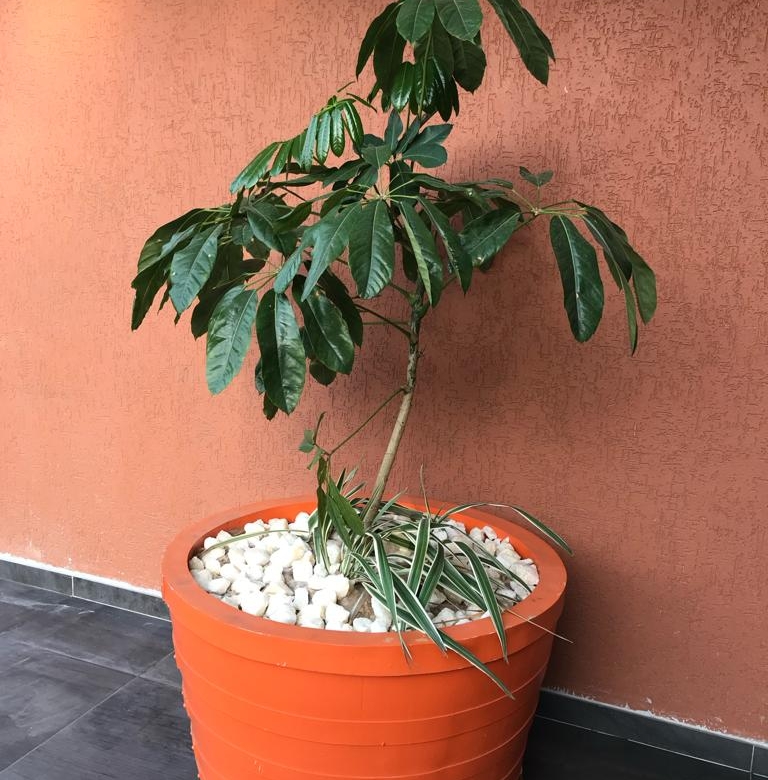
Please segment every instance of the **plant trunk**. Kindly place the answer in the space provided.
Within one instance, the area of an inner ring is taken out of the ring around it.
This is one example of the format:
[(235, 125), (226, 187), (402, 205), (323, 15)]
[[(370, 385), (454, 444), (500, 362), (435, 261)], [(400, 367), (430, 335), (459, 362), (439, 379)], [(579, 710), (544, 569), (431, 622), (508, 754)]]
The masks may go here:
[(418, 362), (420, 357), (419, 340), (421, 321), (427, 309), (423, 302), (423, 287), (420, 282), (415, 296), (416, 301), (413, 305), (410, 323), (409, 355), (405, 383), (402, 389), (403, 395), (396, 420), (363, 518), (364, 527), (369, 528), (379, 506), (402, 439), (411, 408), (416, 383)]

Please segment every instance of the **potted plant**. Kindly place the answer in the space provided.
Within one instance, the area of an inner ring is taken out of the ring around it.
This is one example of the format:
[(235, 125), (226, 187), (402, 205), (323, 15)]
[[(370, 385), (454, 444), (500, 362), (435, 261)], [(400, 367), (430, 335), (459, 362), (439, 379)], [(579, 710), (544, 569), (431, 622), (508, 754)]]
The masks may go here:
[[(548, 541), (569, 549), (559, 536), (518, 506), (513, 508), (538, 534), (469, 505), (450, 507), (422, 498), (387, 497), (388, 480), (409, 416), (417, 379), (423, 323), (444, 296), (468, 293), (475, 273), (489, 271), (494, 259), (521, 228), (545, 219), (563, 285), (565, 309), (572, 333), (580, 343), (592, 337), (602, 316), (604, 295), (595, 243), (625, 300), (631, 351), (637, 346), (638, 318), (649, 322), (657, 305), (654, 275), (621, 230), (601, 209), (575, 200), (546, 204), (542, 195), (553, 174), (519, 169), (523, 187), (503, 177), (452, 184), (433, 172), (448, 160), (445, 144), (463, 92), (477, 91), (487, 64), (480, 32), (484, 15), (478, 0), (395, 0), (373, 20), (362, 42), (356, 69), (359, 78), (371, 59), (375, 83), (365, 98), (345, 87), (332, 96), (298, 135), (266, 145), (232, 182), (233, 202), (210, 208), (196, 208), (155, 231), (140, 253), (132, 325), (139, 328), (161, 288), (180, 318), (189, 310), (194, 338), (207, 337), (206, 374), (211, 393), (222, 392), (240, 371), (255, 334), (260, 354), (254, 378), (266, 418), (294, 412), (308, 380), (327, 385), (352, 370), (368, 324), (388, 326), (408, 354), (406, 373), (367, 420), (336, 446), (323, 441), (319, 422), (301, 444), (317, 473), (317, 492), (310, 497), (274, 499), (205, 519), (178, 534), (163, 559), (163, 589), (172, 617), (177, 661), (182, 673), (200, 775), (205, 780), (360, 778), (422, 778), (495, 780), (518, 777), (526, 738), (562, 604), (566, 570)], [(335, 453), (396, 401), (399, 409), (372, 489), (354, 483), (354, 472), (336, 469)], [(518, 0), (488, 0), (534, 78), (546, 84), (553, 53), (550, 41)], [(383, 135), (366, 132), (361, 116), (382, 116)], [(387, 310), (370, 303), (388, 297)]]

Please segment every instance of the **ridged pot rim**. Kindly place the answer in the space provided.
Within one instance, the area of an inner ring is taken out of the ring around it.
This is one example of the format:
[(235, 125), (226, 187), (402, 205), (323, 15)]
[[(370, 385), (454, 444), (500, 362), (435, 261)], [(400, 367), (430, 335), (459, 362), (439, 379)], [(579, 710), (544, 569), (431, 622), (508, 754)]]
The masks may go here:
[[(210, 638), (217, 632), (216, 643), (239, 648), (241, 653), (251, 655), (247, 648), (260, 640), (271, 640), (270, 649), (279, 655), (279, 647), (293, 658), (298, 649), (311, 645), (314, 660), (305, 667), (314, 667), (323, 657), (342, 664), (344, 656), (361, 648), (396, 649), (401, 654), (400, 641), (396, 632), (372, 633), (330, 631), (283, 624), (242, 612), (213, 597), (199, 586), (189, 571), (188, 562), (205, 538), (254, 520), (293, 516), (300, 511), (312, 511), (316, 506), (316, 497), (311, 494), (290, 498), (261, 500), (247, 505), (218, 512), (183, 528), (166, 548), (162, 563), (162, 590), (173, 620), (181, 619), (199, 635)], [(508, 610), (503, 615), (507, 635), (531, 626), (542, 617), (552, 630), (559, 614), (567, 579), (566, 569), (559, 555), (549, 543), (531, 531), (486, 511), (472, 509), (462, 513), (458, 518), (469, 526), (492, 526), (502, 539), (508, 536), (520, 556), (533, 559), (539, 571), (540, 582), (533, 592), (515, 607), (515, 614)], [(488, 638), (496, 636), (489, 617), (446, 629), (447, 633), (462, 644), (485, 643)], [(440, 653), (427, 636), (415, 630), (402, 632), (409, 648), (416, 656), (429, 650)], [(413, 509), (425, 509), (424, 502), (415, 497), (401, 497), (398, 502)], [(431, 511), (437, 512), (457, 505), (449, 502), (430, 501)], [(556, 611), (552, 620), (546, 617)]]

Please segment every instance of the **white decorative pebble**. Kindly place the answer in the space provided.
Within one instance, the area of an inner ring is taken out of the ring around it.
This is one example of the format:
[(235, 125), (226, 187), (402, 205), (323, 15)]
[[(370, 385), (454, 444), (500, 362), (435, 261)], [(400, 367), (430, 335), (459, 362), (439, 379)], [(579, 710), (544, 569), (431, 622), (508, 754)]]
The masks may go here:
[(290, 547), (279, 546), (272, 554), (270, 558), (270, 565), (278, 566), (281, 570), (292, 565), (294, 560), (293, 551)]
[(311, 603), (325, 607), (326, 607), (330, 604), (335, 604), (337, 598), (336, 591), (328, 588), (327, 588), (314, 592), (311, 598)]
[(325, 588), (335, 591), (337, 599), (343, 598), (349, 593), (350, 587), (350, 580), (342, 574), (332, 574), (325, 579)]
[(216, 538), (218, 542), (224, 542), (232, 539), (232, 534), (231, 534), (225, 530), (220, 530), (217, 535)]
[(218, 543), (218, 540), (214, 537), (206, 537), (203, 543), (203, 547), (206, 551), (212, 546)]
[(490, 526), (485, 526), (481, 529), (487, 539), (492, 540), (497, 540), (498, 536), (495, 530)]
[(207, 586), (213, 578), (211, 572), (206, 569), (196, 570), (191, 571), (192, 576), (200, 587), (207, 589)]
[(305, 560), (294, 561), (292, 565), (292, 570), (293, 578), (296, 582), (307, 583), (313, 578), (313, 566), (309, 561)]
[(264, 567), (257, 565), (253, 565), (248, 567), (247, 567), (243, 573), (250, 579), (255, 582), (259, 582), (263, 581)]
[(233, 594), (246, 594), (251, 593), (260, 589), (259, 584), (254, 582), (245, 575), (242, 575), (232, 582), (230, 589)]
[(212, 579), (211, 579), (205, 587), (208, 592), (218, 595), (222, 595), (230, 588), (230, 581), (224, 578), (217, 577)]
[(221, 559), (213, 554), (207, 553), (203, 555), (203, 561), (205, 568), (215, 576), (219, 576), (222, 566)]
[(227, 594), (223, 596), (222, 601), (227, 604), (234, 607), (240, 607), (241, 598), (239, 595), (233, 594)]
[(279, 582), (283, 582), (283, 568), (280, 566), (271, 563), (264, 568), (263, 577), (263, 581), (266, 583)]
[(369, 633), (384, 633), (389, 631), (389, 627), (388, 625), (377, 620), (372, 622), (369, 628)]
[(271, 599), (267, 608), (266, 617), (276, 622), (292, 625), (296, 623), (297, 618), (295, 609), (290, 605), (279, 601), (275, 603)]
[(231, 582), (237, 579), (240, 575), (240, 570), (231, 563), (227, 563), (220, 567), (220, 576), (225, 578)]
[[(327, 574), (321, 576), (316, 573), (314, 573), (307, 581), (307, 587), (312, 591), (320, 590), (326, 587)], [(317, 566), (315, 566), (315, 572), (317, 571)]]
[(297, 625), (304, 627), (316, 629), (322, 629), (326, 627), (324, 620), (321, 618), (313, 618), (303, 617), (300, 612), (297, 618)]
[(302, 609), (309, 604), (309, 592), (307, 588), (303, 587), (296, 587), (294, 591), (294, 603), (297, 609)]
[(327, 605), (325, 609), (325, 620), (328, 622), (342, 624), (348, 622), (350, 616), (350, 612), (342, 606), (334, 603)]
[(196, 571), (203, 570), (205, 567), (203, 561), (197, 556), (193, 556), (189, 561), (189, 567), (190, 571)]
[(325, 628), (326, 630), (345, 631), (354, 631), (352, 625), (348, 623), (339, 624), (335, 623), (326, 623)]
[(245, 550), (251, 549), (246, 546), (246, 549), (238, 548), (233, 548), (230, 546), (228, 553), (229, 562), (239, 570), (243, 570), (247, 567), (245, 556)]
[(309, 604), (302, 608), (301, 607), (299, 614), (302, 620), (306, 621), (319, 620), (323, 620), (324, 609), (321, 605), (315, 604)]
[(362, 617), (354, 618), (352, 625), (354, 630), (358, 632), (370, 632), (371, 627), (374, 623), (370, 619)]
[(447, 623), (451, 623), (455, 620), (456, 616), (453, 610), (449, 608), (444, 608), (439, 611), (432, 622), (444, 624)]
[(269, 519), (268, 526), (271, 531), (287, 531), (289, 524), (287, 519), (281, 518)]
[(248, 566), (252, 566), (257, 565), (264, 566), (269, 563), (270, 559), (269, 553), (261, 547), (250, 547), (244, 554), (244, 560)]
[(340, 562), (341, 558), (341, 546), (337, 542), (333, 541), (329, 541), (326, 546), (328, 557), (329, 563), (334, 564)]
[(310, 515), (305, 512), (299, 512), (291, 526), (292, 529), (297, 531), (304, 532), (308, 532), (309, 526)]
[(484, 536), (483, 531), (479, 528), (472, 528), (469, 532), (469, 536), (475, 541), (481, 543), (484, 541)]
[(258, 591), (254, 591), (242, 595), (240, 605), (242, 611), (255, 616), (263, 616), (267, 608), (268, 603), (268, 599), (266, 595)]
[(319, 577), (324, 577), (328, 575), (328, 572), (325, 566), (322, 562), (318, 561), (314, 567), (314, 574)]

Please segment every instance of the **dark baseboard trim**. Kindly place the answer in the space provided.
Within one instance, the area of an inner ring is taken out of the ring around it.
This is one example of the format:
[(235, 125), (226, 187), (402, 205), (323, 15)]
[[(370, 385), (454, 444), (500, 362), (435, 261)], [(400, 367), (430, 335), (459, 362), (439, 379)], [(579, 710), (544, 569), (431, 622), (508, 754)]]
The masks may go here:
[(165, 620), (169, 619), (167, 608), (158, 591), (134, 588), (125, 583), (120, 583), (52, 567), (47, 567), (10, 556), (0, 556), (0, 578), (63, 594)]
[(634, 711), (556, 691), (545, 689), (541, 694), (537, 717), (631, 741), (753, 774), (756, 779), (768, 774), (768, 744), (749, 740), (684, 724), (647, 713)]
[[(556, 691), (545, 689), (541, 693), (537, 717), (643, 744), (754, 774), (755, 779), (764, 777), (768, 780), (768, 744), (755, 742), (658, 717), (648, 713), (630, 710)], [(0, 578), (167, 620), (167, 609), (158, 592), (132, 588), (128, 585), (51, 567), (47, 567), (10, 556), (0, 556)]]

